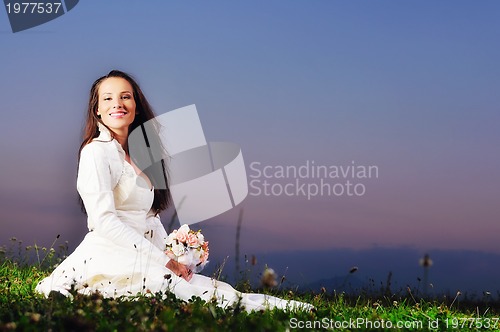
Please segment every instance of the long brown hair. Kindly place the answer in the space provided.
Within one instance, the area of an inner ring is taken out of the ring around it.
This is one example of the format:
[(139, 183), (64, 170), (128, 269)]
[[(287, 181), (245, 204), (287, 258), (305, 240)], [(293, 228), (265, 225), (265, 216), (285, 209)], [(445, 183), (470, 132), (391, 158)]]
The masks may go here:
[[(136, 81), (128, 74), (118, 70), (112, 70), (106, 75), (99, 78), (93, 83), (91, 88), (85, 124), (83, 131), (83, 140), (79, 149), (78, 158), (79, 160), (82, 148), (99, 136), (98, 123), (104, 124), (98, 116), (96, 111), (98, 107), (99, 96), (98, 91), (101, 84), (105, 79), (112, 77), (122, 78), (128, 81), (131, 85), (133, 89), (133, 95), (136, 105), (136, 113), (134, 121), (129, 126), (129, 133), (151, 119), (154, 123), (153, 128), (156, 130), (155, 137), (148, 136), (148, 140), (155, 139), (161, 145), (161, 140), (159, 136), (159, 129), (160, 125), (156, 122), (153, 110)], [(154, 187), (154, 199), (152, 208), (156, 215), (169, 207), (171, 203), (171, 195), (169, 187), (168, 173), (163, 159), (156, 165), (156, 170), (152, 169), (147, 169), (143, 170), (153, 183)], [(156, 183), (154, 173), (158, 174), (158, 166), (163, 176), (160, 183)], [(82, 200), (80, 196), (82, 211), (86, 211)], [(155, 189), (165, 187), (167, 189)], [(110, 130), (112, 137), (114, 133)]]

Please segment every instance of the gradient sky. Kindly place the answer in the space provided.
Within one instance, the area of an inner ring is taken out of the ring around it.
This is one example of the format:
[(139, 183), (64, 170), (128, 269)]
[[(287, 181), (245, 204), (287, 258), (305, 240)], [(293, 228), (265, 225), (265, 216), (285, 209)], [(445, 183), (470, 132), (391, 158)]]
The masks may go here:
[[(364, 249), (376, 246), (417, 248), (423, 252), (434, 249), (476, 251), (500, 254), (500, 170), (500, 93), (500, 3), (496, 1), (256, 1), (178, 2), (109, 0), (96, 2), (82, 1), (70, 12), (51, 22), (13, 35), (5, 11), (0, 10), (0, 89), (1, 93), (0, 150), (0, 244), (7, 243), (12, 235), (28, 243), (51, 243), (58, 233), (74, 247), (85, 235), (86, 221), (77, 204), (76, 184), (76, 159), (90, 84), (113, 68), (123, 70), (135, 76), (158, 114), (195, 103), (208, 141), (232, 141), (241, 145), (248, 173), (252, 161), (267, 165), (302, 165), (308, 160), (323, 165), (378, 165), (379, 178), (362, 181), (367, 188), (364, 197), (282, 197), (248, 196), (241, 205), (244, 209), (241, 243), (244, 252), (315, 250), (338, 248)], [(199, 224), (210, 236), (213, 252), (233, 251), (238, 208)]]

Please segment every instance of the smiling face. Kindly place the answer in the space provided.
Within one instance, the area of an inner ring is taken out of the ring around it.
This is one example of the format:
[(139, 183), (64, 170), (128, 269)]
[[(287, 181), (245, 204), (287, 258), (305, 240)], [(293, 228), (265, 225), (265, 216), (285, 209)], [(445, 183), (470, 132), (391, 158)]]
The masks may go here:
[(133, 89), (131, 85), (126, 79), (118, 77), (110, 77), (101, 82), (98, 91), (98, 105), (97, 114), (101, 116), (101, 121), (116, 134), (125, 136), (128, 135), (128, 129), (131, 123), (134, 121), (136, 113), (136, 103), (134, 99)]

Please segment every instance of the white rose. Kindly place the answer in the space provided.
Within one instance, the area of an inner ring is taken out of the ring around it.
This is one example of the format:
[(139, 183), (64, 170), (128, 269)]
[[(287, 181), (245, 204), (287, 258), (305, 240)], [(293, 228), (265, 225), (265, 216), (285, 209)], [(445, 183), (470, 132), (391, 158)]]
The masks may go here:
[(200, 232), (198, 232), (197, 235), (198, 241), (201, 246), (204, 242), (204, 235)]
[(193, 250), (193, 258), (198, 262), (200, 261), (203, 253), (202, 250), (196, 249), (198, 250)]
[(180, 243), (178, 244), (174, 243), (172, 246), (172, 252), (173, 252), (175, 256), (180, 256), (184, 254), (185, 253), (185, 249), (184, 245)]
[(173, 242), (176, 237), (176, 234), (172, 232), (172, 233), (169, 234), (166, 239), (166, 245), (170, 245), (169, 246), (173, 244), (175, 242)]
[(189, 226), (187, 224), (183, 224), (178, 230), (180, 232), (185, 232), (183, 233), (188, 234), (190, 230)]
[(178, 258), (178, 261), (179, 263), (187, 266), (192, 264), (193, 258), (193, 250), (186, 250), (184, 254)]

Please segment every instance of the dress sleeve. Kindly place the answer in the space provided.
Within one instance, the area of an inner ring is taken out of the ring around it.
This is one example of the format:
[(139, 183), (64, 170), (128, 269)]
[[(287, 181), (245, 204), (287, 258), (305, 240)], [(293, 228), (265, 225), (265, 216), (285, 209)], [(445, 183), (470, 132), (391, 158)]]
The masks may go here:
[(166, 241), (168, 235), (158, 215), (157, 215), (152, 211), (150, 211), (147, 216), (147, 220), (148, 233), (146, 234), (146, 238), (157, 247), (164, 252)]
[(132, 228), (121, 221), (116, 213), (112, 183), (112, 171), (105, 150), (97, 145), (90, 143), (82, 149), (80, 157), (77, 182), (77, 188), (87, 210), (89, 229), (108, 239), (117, 245), (126, 248), (134, 249), (156, 261), (167, 263), (169, 259), (165, 253)]

